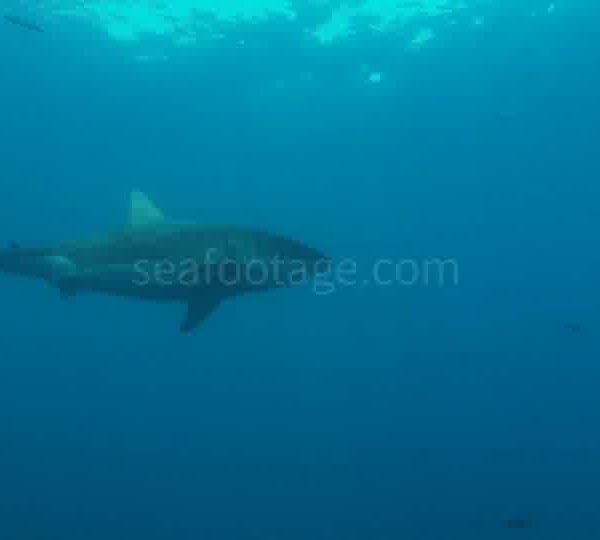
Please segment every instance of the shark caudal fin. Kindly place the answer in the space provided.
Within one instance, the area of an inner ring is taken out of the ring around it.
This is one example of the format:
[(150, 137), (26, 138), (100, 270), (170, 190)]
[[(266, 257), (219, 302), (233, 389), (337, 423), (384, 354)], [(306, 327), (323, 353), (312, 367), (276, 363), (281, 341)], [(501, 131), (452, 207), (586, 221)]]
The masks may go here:
[(161, 210), (158, 209), (145, 193), (138, 191), (132, 191), (130, 197), (130, 212), (129, 221), (131, 226), (136, 227), (156, 224), (164, 222), (165, 218)]

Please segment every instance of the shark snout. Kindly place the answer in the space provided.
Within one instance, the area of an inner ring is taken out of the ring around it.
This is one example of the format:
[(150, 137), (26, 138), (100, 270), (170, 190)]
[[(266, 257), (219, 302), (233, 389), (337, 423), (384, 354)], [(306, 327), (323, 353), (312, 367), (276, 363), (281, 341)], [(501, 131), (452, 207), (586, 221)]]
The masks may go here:
[(300, 260), (304, 263), (311, 274), (325, 274), (331, 271), (333, 263), (333, 259), (318, 249), (307, 247), (305, 252)]

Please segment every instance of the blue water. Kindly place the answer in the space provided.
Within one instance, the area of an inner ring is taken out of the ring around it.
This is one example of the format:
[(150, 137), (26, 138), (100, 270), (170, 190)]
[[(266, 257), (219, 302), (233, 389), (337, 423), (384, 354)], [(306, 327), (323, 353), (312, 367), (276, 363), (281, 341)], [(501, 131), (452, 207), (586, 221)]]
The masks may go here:
[[(599, 216), (600, 47), (597, 9), (534, 21), (509, 8), (481, 33), (468, 33), (460, 26), (417, 54), (401, 51), (391, 39), (357, 41), (325, 51), (302, 44), (296, 27), (253, 36), (255, 48), (183, 52), (167, 63), (134, 65), (119, 45), (81, 28), (35, 36), (5, 24), (0, 27), (0, 232), (5, 241), (36, 247), (118, 226), (126, 222), (129, 190), (142, 189), (172, 218), (267, 228), (302, 240), (340, 258), (352, 258), (366, 277), (377, 260), (450, 258), (459, 264), (459, 281), (445, 286), (347, 286), (322, 296), (306, 288), (247, 297), (225, 304), (192, 336), (178, 333), (184, 309), (83, 294), (62, 302), (57, 291), (44, 284), (8, 276), (0, 280), (0, 538), (5, 539), (362, 539), (591, 539), (600, 536), (600, 415)], [(361, 63), (386, 73), (385, 84), (369, 85), (359, 76)], [(510, 528), (514, 519), (527, 521), (523, 531)], [(314, 73), (310, 85), (297, 74)]]

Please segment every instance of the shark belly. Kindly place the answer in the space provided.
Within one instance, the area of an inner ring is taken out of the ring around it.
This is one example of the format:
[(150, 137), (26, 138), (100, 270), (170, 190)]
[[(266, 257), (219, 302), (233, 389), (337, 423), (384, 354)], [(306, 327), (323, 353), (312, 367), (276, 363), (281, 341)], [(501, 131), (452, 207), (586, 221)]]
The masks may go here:
[(198, 264), (194, 266), (178, 266), (173, 262), (160, 261), (159, 266), (135, 264), (123, 264), (101, 265), (74, 272), (65, 273), (54, 282), (62, 292), (68, 296), (84, 291), (101, 293), (124, 297), (163, 302), (186, 302), (208, 294), (222, 299), (252, 292), (257, 292), (290, 285), (287, 283), (274, 281), (271, 276), (257, 275), (252, 276), (243, 264), (232, 264), (226, 267), (215, 267)]
[(178, 283), (156, 280), (145, 280), (135, 265), (107, 265), (99, 267), (85, 269), (57, 280), (56, 284), (62, 292), (71, 295), (85, 291), (102, 293), (117, 296), (148, 300), (169, 302), (170, 301), (186, 301), (192, 293), (189, 287), (185, 287)]

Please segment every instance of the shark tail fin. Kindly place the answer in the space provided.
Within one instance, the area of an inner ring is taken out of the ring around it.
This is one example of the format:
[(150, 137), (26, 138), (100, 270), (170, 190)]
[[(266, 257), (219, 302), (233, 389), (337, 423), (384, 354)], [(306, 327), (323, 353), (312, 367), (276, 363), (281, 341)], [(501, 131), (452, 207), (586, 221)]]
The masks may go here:
[(156, 207), (155, 205), (146, 194), (140, 191), (132, 191), (130, 197), (130, 225), (135, 227), (161, 223), (165, 221), (165, 218), (161, 210)]

